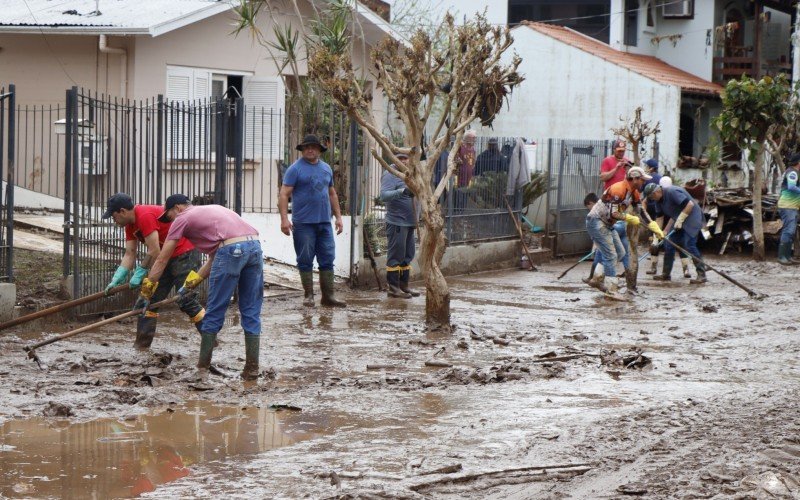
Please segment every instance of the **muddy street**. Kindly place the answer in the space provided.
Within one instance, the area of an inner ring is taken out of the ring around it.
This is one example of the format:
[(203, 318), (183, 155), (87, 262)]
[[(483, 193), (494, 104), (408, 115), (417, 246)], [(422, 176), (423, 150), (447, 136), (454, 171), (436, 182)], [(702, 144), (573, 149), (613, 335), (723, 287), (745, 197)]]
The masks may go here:
[(22, 346), (69, 329), (75, 324), (41, 324), (17, 328), (0, 336), (0, 375), (0, 497), (97, 496), (322, 498), (344, 496), (419, 498), (596, 498), (638, 495), (655, 498), (800, 496), (800, 427), (798, 420), (797, 282), (800, 269), (728, 258), (709, 261), (769, 297), (758, 301), (711, 272), (707, 285), (691, 287), (682, 280), (657, 284), (641, 273), (638, 295), (628, 302), (611, 302), (581, 282), (589, 265), (581, 265), (559, 281), (555, 278), (573, 262), (546, 264), (537, 273), (513, 270), (451, 278), (454, 333), (428, 332), (423, 327), (424, 296), (406, 301), (367, 291), (347, 292), (348, 310), (303, 309), (297, 293), (268, 298), (263, 308), (262, 373), (257, 383), (242, 382), (238, 376), (244, 361), (243, 339), (236, 314), (230, 314), (214, 356), (215, 373), (207, 386), (190, 382), (200, 345), (197, 336), (177, 311), (164, 312), (152, 350), (140, 353), (132, 348), (135, 326), (131, 320), (40, 348), (41, 368), (25, 357)]

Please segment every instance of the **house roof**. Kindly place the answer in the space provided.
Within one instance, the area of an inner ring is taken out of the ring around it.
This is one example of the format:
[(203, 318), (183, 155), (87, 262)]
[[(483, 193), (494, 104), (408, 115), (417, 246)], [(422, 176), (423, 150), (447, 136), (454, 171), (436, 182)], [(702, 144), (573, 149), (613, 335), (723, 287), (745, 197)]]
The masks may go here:
[(629, 53), (617, 50), (606, 44), (569, 28), (551, 24), (535, 22), (523, 22), (521, 26), (514, 29), (522, 29), (526, 27), (601, 58), (609, 62), (630, 70), (662, 84), (678, 86), (683, 92), (697, 94), (718, 95), (723, 90), (721, 86), (670, 65), (656, 57)]
[[(33, 34), (48, 33), (94, 35), (102, 34), (115, 35), (144, 35), (157, 36), (232, 9), (233, 3), (228, 0), (98, 0), (11, 0), (5, 0), (0, 13), (0, 33), (28, 33)], [(357, 7), (358, 19), (365, 37), (369, 43), (375, 43), (384, 36), (400, 37), (390, 25), (367, 7), (358, 2)], [(316, 3), (324, 3), (319, 0), (310, 0)]]

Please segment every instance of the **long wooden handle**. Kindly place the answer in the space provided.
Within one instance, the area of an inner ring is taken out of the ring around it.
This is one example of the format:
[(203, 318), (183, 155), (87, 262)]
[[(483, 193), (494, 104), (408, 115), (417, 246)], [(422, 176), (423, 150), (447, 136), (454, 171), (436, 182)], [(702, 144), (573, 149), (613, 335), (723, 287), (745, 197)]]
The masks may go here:
[(362, 225), (363, 230), (362, 231), (363, 237), (364, 237), (368, 252), (368, 256), (370, 260), (373, 271), (374, 272), (379, 292), (383, 290), (382, 284), (379, 276), (373, 250), (371, 246), (367, 232), (366, 225)]
[(523, 249), (526, 254), (527, 255), (531, 271), (537, 270), (527, 245), (524, 240), (524, 234), (521, 227), (520, 223), (514, 215), (513, 210), (508, 200), (507, 196), (504, 196), (504, 200), (507, 206), (508, 211), (511, 218), (518, 232)]
[(125, 290), (130, 290), (129, 284), (123, 284), (111, 289), (107, 294), (103, 291), (56, 305), (51, 307), (10, 320), (0, 324), (0, 331), (21, 324), (37, 319), (53, 314), (109, 296)]
[[(98, 322), (87, 325), (65, 333), (50, 338), (24, 348), (25, 351), (30, 351), (38, 348), (76, 335), (96, 328), (102, 326), (142, 313), (145, 308), (138, 308)], [(152, 310), (171, 303), (175, 302), (180, 299), (180, 295), (176, 295), (172, 297), (151, 305), (147, 310)]]

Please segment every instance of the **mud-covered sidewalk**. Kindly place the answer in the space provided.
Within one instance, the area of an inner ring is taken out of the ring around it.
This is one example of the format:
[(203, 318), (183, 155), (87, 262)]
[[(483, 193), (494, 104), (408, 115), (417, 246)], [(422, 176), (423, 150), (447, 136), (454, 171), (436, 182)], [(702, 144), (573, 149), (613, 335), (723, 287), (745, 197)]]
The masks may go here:
[(200, 342), (177, 311), (164, 312), (151, 353), (133, 350), (133, 322), (115, 325), (39, 349), (44, 369), (24, 357), (23, 346), (74, 325), (20, 328), (0, 336), (0, 495), (12, 497), (151, 495), (155, 497), (362, 497), (592, 498), (634, 495), (689, 498), (800, 495), (800, 437), (798, 421), (798, 268), (712, 257), (711, 262), (768, 297), (758, 301), (711, 272), (707, 286), (691, 286), (675, 274), (671, 283), (655, 283), (642, 274), (639, 294), (628, 303), (609, 301), (579, 281), (589, 266), (578, 267), (560, 281), (555, 279), (571, 262), (543, 265), (538, 273), (512, 270), (451, 279), (455, 333), (426, 332), (421, 324), (425, 297), (407, 301), (372, 292), (349, 292), (347, 310), (302, 309), (297, 293), (265, 300), (261, 379), (254, 385), (238, 380), (244, 353), (242, 332), (233, 313), (213, 357), (218, 370), (210, 389), (190, 382)]

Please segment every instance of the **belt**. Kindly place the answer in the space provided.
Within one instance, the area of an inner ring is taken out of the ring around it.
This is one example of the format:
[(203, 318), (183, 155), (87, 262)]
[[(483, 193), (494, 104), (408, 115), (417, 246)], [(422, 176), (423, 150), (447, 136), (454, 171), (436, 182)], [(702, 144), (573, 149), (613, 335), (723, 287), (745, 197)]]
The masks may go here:
[(257, 235), (248, 235), (246, 236), (236, 237), (224, 240), (219, 244), (219, 248), (236, 243), (247, 241), (257, 240), (258, 239)]

